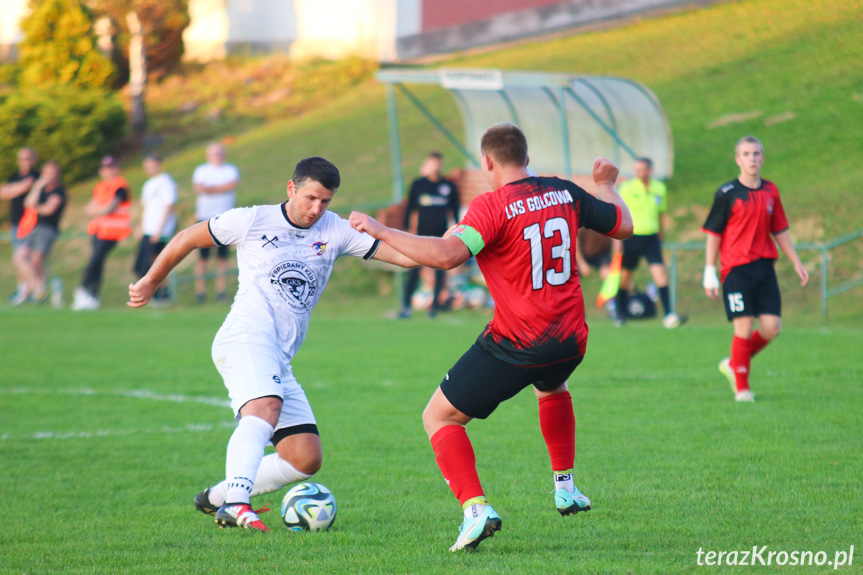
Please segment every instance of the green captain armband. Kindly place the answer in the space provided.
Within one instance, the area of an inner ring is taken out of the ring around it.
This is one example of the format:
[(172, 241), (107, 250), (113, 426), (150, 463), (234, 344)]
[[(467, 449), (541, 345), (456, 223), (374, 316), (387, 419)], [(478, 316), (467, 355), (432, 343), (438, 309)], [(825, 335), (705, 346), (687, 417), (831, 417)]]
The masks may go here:
[(484, 247), (485, 243), (481, 235), (478, 231), (471, 227), (460, 223), (453, 231), (451, 235), (458, 237), (466, 246), (475, 257)]

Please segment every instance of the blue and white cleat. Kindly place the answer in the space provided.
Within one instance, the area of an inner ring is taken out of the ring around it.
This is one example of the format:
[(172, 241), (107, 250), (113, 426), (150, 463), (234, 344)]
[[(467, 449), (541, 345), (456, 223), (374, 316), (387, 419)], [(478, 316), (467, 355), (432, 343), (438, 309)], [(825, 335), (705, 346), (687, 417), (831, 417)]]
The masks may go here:
[(564, 489), (559, 489), (554, 492), (555, 505), (559, 513), (563, 516), (591, 510), (591, 505), (590, 500), (575, 487), (575, 491), (571, 493)]
[(485, 505), (483, 512), (476, 517), (466, 517), (460, 527), (459, 535), (455, 543), (450, 547), (450, 551), (453, 552), (463, 549), (471, 550), (475, 549), (482, 540), (493, 536), (495, 531), (500, 531), (502, 526), (502, 520), (490, 505)]

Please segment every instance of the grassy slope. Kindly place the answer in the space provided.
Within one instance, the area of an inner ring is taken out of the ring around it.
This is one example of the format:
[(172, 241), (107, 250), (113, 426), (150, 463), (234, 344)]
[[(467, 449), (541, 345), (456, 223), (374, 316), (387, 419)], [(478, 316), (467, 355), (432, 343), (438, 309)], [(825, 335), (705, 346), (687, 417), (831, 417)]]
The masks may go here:
[[(528, 391), (501, 407), (493, 418), (470, 426), (482, 481), (504, 520), (504, 531), (471, 556), (449, 554), (446, 550), (455, 536), (460, 509), (441, 479), (420, 423), (420, 411), (445, 371), (473, 339), (487, 317), (473, 312), (397, 323), (381, 318), (379, 305), (348, 308), (331, 300), (320, 308), (294, 370), (312, 401), (322, 430), (327, 460), (317, 480), (333, 488), (341, 508), (331, 533), (296, 536), (279, 527), (276, 512), (263, 517), (275, 531), (268, 536), (220, 530), (191, 507), (191, 496), (223, 472), (224, 447), (231, 430), (230, 410), (222, 406), (115, 395), (130, 390), (224, 400), (224, 390), (209, 359), (209, 343), (223, 316), (219, 310), (113, 311), (87, 315), (39, 310), (0, 310), (0, 347), (7, 349), (0, 386), (0, 482), (7, 490), (6, 524), (0, 532), (0, 573), (155, 573), (272, 572), (301, 573), (693, 573), (698, 548), (729, 550), (767, 544), (773, 550), (840, 550), (859, 543), (859, 516), (863, 513), (860, 373), (860, 330), (794, 328), (752, 364), (758, 404), (736, 405), (714, 362), (727, 343), (727, 331), (701, 322), (670, 333), (655, 323), (631, 325), (624, 333), (603, 322), (593, 325), (589, 355), (572, 380), (578, 421), (577, 484), (593, 499), (592, 512), (563, 520), (552, 508), (547, 454), (538, 429), (536, 401)], [(278, 503), (281, 492), (255, 501)], [(794, 568), (794, 573), (827, 572), (811, 568)], [(46, 342), (51, 340), (50, 362), (45, 362)], [(716, 572), (763, 572), (728, 568)], [(859, 565), (841, 572), (862, 572)]]
[[(824, 2), (753, 0), (725, 4), (629, 24), (615, 29), (522, 44), (503, 49), (457, 56), (439, 65), (483, 66), (625, 76), (641, 81), (657, 93), (672, 123), (677, 158), (675, 176), (669, 182), (675, 225), (668, 235), (674, 239), (700, 239), (699, 225), (716, 187), (736, 174), (730, 148), (742, 133), (757, 133), (766, 144), (768, 159), (764, 175), (780, 183), (797, 240), (827, 239), (859, 227), (863, 201), (855, 190), (862, 177), (863, 139), (856, 136), (863, 113), (863, 79), (856, 72), (863, 43), (858, 27), (863, 10), (857, 0)], [(344, 182), (334, 209), (388, 200), (392, 189), (385, 95), (381, 86), (367, 83), (305, 115), (272, 123), (239, 136), (230, 151), (230, 160), (238, 164), (244, 176), (239, 200), (245, 204), (272, 202), (281, 196), (295, 159), (317, 153), (333, 159), (342, 169)], [(441, 148), (454, 168), (458, 161), (456, 152), (413, 107), (400, 98), (401, 133), (406, 179), (414, 174), (425, 150)], [(182, 186), (181, 210), (189, 224), (194, 200), (189, 183), (192, 170), (202, 159), (202, 147), (194, 146), (168, 159), (167, 166)], [(415, 90), (456, 134), (462, 129), (452, 98), (440, 89)], [(54, 268), (74, 283), (86, 248), (79, 240), (60, 250)], [(68, 217), (67, 228), (79, 233), (84, 223), (80, 208), (92, 184), (76, 186), (77, 204)], [(744, 122), (707, 130), (709, 123), (728, 115), (755, 111), (762, 115)], [(863, 250), (858, 244), (840, 259), (845, 278), (853, 274)], [(112, 284), (122, 287), (128, 278), (128, 262), (111, 262)], [(764, 119), (789, 112), (794, 119), (766, 127)], [(144, 179), (140, 170), (133, 166), (127, 173), (136, 190)], [(118, 252), (130, 256), (131, 244)], [(7, 271), (2, 283), (12, 285)], [(695, 277), (697, 265), (686, 273)], [(816, 260), (807, 256), (812, 270)]]

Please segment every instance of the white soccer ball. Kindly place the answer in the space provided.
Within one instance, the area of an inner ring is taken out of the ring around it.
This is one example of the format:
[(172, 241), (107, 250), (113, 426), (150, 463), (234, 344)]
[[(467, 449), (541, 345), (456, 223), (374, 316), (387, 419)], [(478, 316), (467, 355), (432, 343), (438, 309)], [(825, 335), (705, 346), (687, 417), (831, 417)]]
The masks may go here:
[(294, 531), (323, 531), (328, 530), (335, 520), (337, 508), (335, 498), (328, 488), (318, 483), (305, 482), (296, 485), (287, 491), (283, 499), (281, 507), (281, 516), (286, 527)]

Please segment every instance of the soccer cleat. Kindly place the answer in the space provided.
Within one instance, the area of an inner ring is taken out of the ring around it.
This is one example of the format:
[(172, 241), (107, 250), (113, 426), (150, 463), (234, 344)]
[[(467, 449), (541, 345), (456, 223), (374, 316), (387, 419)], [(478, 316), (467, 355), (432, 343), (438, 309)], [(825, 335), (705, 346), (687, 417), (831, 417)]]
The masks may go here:
[(205, 514), (214, 515), (218, 511), (219, 507), (212, 504), (209, 498), (210, 489), (209, 487), (197, 494), (194, 499), (195, 509)]
[(222, 528), (240, 527), (265, 532), (271, 531), (260, 519), (257, 514), (270, 511), (268, 506), (254, 511), (249, 504), (243, 503), (224, 504), (215, 512), (215, 522)]
[(411, 317), (412, 313), (410, 308), (408, 307), (403, 307), (399, 312), (397, 316), (398, 319), (407, 319)]
[(450, 551), (453, 552), (463, 549), (472, 550), (476, 548), (480, 542), (486, 538), (494, 536), (494, 532), (501, 530), (502, 522), (499, 516), (490, 505), (485, 505), (483, 511), (476, 517), (466, 517), (460, 527), (458, 538), (454, 544), (450, 547)]
[(29, 293), (25, 292), (16, 292), (16, 294), (10, 299), (10, 303), (14, 306), (20, 306), (30, 301), (31, 297)]
[(730, 358), (723, 358), (720, 362), (718, 368), (721, 373), (726, 377), (730, 384), (733, 393), (737, 394), (736, 378), (733, 370), (730, 364)]
[(687, 318), (686, 316), (680, 316), (672, 311), (663, 318), (663, 326), (668, 329), (676, 328), (686, 322)]
[(735, 401), (740, 402), (753, 402), (755, 401), (753, 392), (748, 389), (735, 393)]
[(555, 504), (558, 511), (562, 516), (565, 516), (583, 511), (588, 511), (592, 508), (589, 499), (576, 488), (572, 493), (564, 489), (557, 489), (554, 493)]

